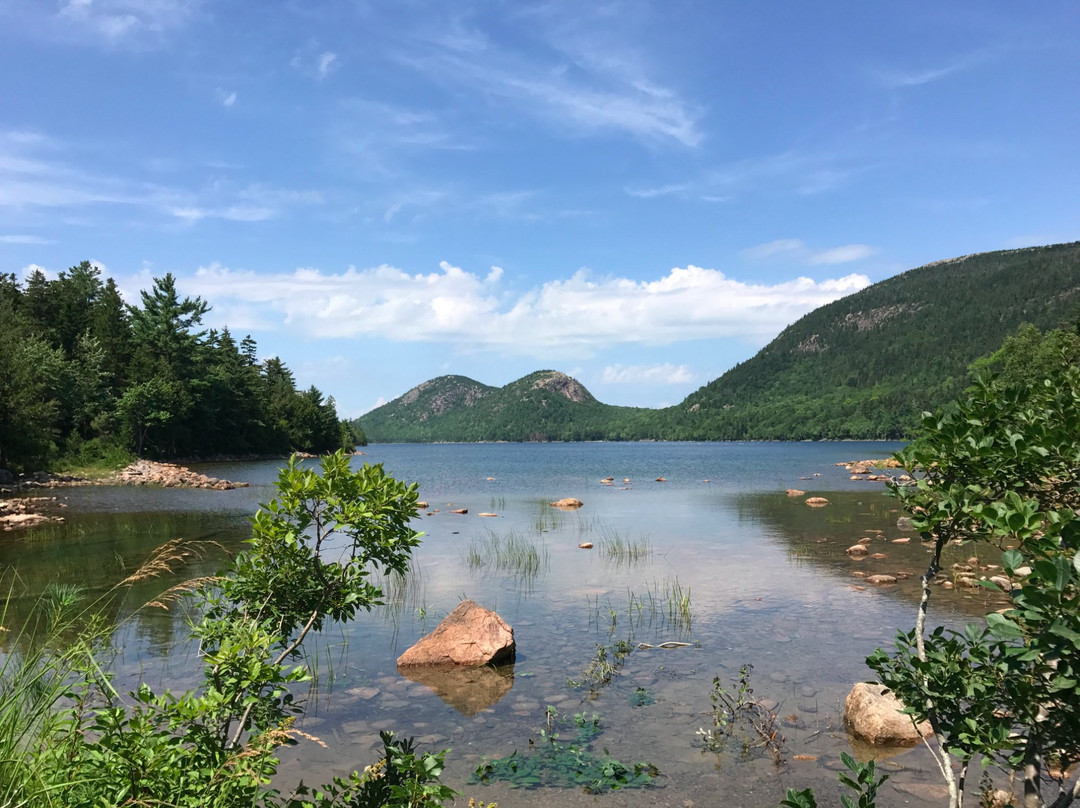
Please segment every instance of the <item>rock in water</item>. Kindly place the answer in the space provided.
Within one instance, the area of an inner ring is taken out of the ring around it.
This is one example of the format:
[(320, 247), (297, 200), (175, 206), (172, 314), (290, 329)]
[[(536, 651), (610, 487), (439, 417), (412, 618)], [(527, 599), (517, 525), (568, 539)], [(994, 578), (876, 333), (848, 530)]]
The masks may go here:
[(510, 659), (514, 656), (515, 644), (512, 628), (494, 612), (484, 608), (469, 599), (460, 603), (433, 631), (423, 637), (401, 655), (396, 662), (399, 667), (436, 665), (478, 666)]
[(909, 746), (919, 743), (922, 738), (931, 734), (932, 730), (928, 721), (920, 722), (917, 727), (911, 716), (902, 712), (904, 706), (891, 691), (879, 683), (857, 683), (845, 700), (845, 720), (852, 733), (871, 744), (883, 746)]
[(583, 506), (583, 502), (575, 498), (564, 498), (557, 501), (551, 502), (548, 504), (553, 507), (565, 510), (574, 510)]

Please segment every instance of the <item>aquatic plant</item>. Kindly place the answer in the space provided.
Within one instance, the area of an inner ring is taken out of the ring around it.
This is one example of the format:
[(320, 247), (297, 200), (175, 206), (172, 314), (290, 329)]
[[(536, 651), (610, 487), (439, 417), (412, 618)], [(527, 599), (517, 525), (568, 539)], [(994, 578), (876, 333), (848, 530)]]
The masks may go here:
[(644, 536), (634, 539), (624, 536), (617, 531), (606, 526), (601, 528), (601, 536), (599, 542), (599, 550), (603, 558), (612, 563), (617, 567), (632, 566), (650, 561), (652, 557), (652, 546), (648, 537)]
[[(530, 739), (528, 752), (521, 754), (516, 750), (507, 757), (483, 760), (469, 780), (474, 783), (486, 783), (497, 780), (509, 783), (512, 788), (534, 788), (539, 787), (570, 788), (581, 787), (587, 793), (597, 794), (611, 790), (650, 786), (660, 772), (652, 763), (639, 762), (626, 765), (606, 754), (601, 758), (590, 751), (589, 746), (600, 733), (600, 720), (597, 714), (577, 713), (570, 719), (559, 714), (553, 706), (546, 709), (546, 727), (540, 730), (538, 739)], [(568, 742), (561, 739), (560, 730), (573, 731), (573, 740)]]
[(614, 677), (618, 674), (625, 663), (626, 658), (633, 652), (634, 647), (631, 642), (624, 640), (619, 640), (611, 646), (605, 646), (597, 643), (595, 655), (583, 671), (580, 679), (567, 679), (567, 685), (576, 689), (588, 685), (590, 698), (595, 698), (603, 687), (610, 683)]
[(531, 585), (540, 574), (550, 568), (550, 558), (546, 545), (537, 543), (517, 531), (511, 530), (503, 534), (488, 530), (485, 536), (471, 542), (466, 555), (466, 561), (470, 569), (474, 571), (486, 568), (498, 572), (511, 574), (522, 583)]
[(755, 749), (764, 749), (778, 766), (783, 762), (783, 736), (779, 733), (775, 714), (754, 698), (750, 680), (752, 665), (746, 664), (740, 667), (738, 678), (731, 690), (725, 687), (718, 676), (713, 677), (710, 698), (711, 705), (710, 714), (712, 727), (699, 728), (697, 732), (706, 751), (719, 752), (734, 748), (742, 758), (751, 757)]
[(628, 613), (632, 624), (635, 628), (670, 629), (680, 636), (686, 636), (691, 633), (693, 617), (691, 603), (691, 587), (684, 589), (677, 576), (667, 578), (663, 581), (654, 580), (651, 584), (647, 584), (644, 594), (640, 596), (628, 589)]
[(629, 696), (628, 701), (631, 707), (638, 707), (649, 706), (655, 703), (655, 698), (652, 693), (645, 688), (639, 686)]

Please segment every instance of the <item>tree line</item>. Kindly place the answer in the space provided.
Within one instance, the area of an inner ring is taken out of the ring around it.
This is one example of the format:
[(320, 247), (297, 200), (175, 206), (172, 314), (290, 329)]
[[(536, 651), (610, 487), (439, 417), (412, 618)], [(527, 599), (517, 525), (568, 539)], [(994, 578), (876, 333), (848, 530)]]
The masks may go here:
[(323, 452), (364, 443), (363, 436), (338, 418), (334, 400), (313, 386), (300, 391), (290, 370), (277, 356), (259, 361), (256, 342), (248, 335), (238, 342), (226, 327), (219, 331), (201, 327), (210, 304), (198, 297), (180, 297), (172, 274), (154, 280), (151, 290), (142, 292), (139, 306), (125, 303), (113, 278), (103, 278), (99, 269), (86, 260), (50, 280), (36, 269), (20, 284), (13, 274), (0, 274), (0, 467), (20, 470), (121, 461), (132, 454), (157, 458), (217, 455), (279, 454), (294, 451)]

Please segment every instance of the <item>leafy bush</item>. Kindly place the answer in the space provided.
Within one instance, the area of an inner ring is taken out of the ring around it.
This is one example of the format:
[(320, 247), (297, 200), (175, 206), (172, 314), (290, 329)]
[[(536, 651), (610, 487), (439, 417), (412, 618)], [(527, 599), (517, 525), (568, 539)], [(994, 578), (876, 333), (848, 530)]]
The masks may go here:
[[(439, 805), (453, 793), (438, 782), (446, 753), (418, 755), (412, 742), (383, 734), (384, 759), (374, 767), (314, 790), (302, 785), (286, 798), (274, 783), (280, 747), (310, 737), (293, 727), (303, 708), (294, 698), (291, 687), (310, 678), (301, 656), (304, 638), (329, 620), (343, 620), (381, 603), (382, 591), (368, 579), (372, 568), (402, 572), (420, 536), (409, 527), (417, 498), (416, 489), (388, 477), (378, 465), (353, 471), (340, 451), (322, 461), (320, 471), (291, 463), (279, 474), (277, 498), (252, 518), (252, 537), (228, 574), (176, 586), (156, 600), (160, 607), (182, 598), (193, 598), (202, 617), (194, 627), (203, 665), (203, 682), (195, 691), (157, 693), (145, 682), (124, 697), (114, 689), (102, 663), (101, 632), (69, 616), (73, 599), (46, 598), (38, 618), (42, 628), (19, 660), (8, 657), (0, 674), (0, 770), (5, 805), (115, 805), (216, 807), (261, 805), (318, 808), (334, 805)], [(181, 541), (167, 543), (129, 583), (171, 569), (193, 551)], [(67, 638), (73, 626), (84, 631), (74, 642)]]

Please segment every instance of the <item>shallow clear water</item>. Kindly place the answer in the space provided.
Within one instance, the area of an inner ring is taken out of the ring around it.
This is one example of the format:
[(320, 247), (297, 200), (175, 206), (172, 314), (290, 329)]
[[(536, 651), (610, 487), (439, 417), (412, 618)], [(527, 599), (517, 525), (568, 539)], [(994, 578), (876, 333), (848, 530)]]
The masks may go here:
[[(591, 444), (390, 445), (369, 447), (362, 461), (381, 462), (398, 478), (417, 481), (431, 512), (416, 523), (426, 534), (407, 582), (393, 582), (391, 603), (346, 626), (332, 626), (308, 644), (321, 678), (302, 728), (326, 742), (285, 750), (282, 780), (316, 782), (372, 762), (380, 729), (412, 734), (434, 747), (450, 747), (447, 781), (464, 794), (508, 805), (570, 804), (655, 805), (776, 805), (787, 787), (818, 786), (825, 802), (835, 802), (839, 752), (850, 749), (841, 721), (842, 700), (853, 683), (870, 677), (862, 659), (914, 621), (917, 581), (928, 555), (919, 542), (895, 545), (897, 509), (880, 484), (851, 481), (839, 461), (885, 456), (898, 447), (887, 444)], [(155, 545), (178, 535), (239, 546), (256, 505), (271, 498), (278, 463), (202, 465), (207, 474), (251, 482), (253, 487), (226, 492), (94, 487), (56, 491), (68, 506), (66, 524), (2, 538), (0, 568), (14, 566), (30, 591), (50, 580), (68, 580), (101, 591), (135, 567)], [(593, 796), (576, 791), (520, 790), (465, 782), (482, 758), (525, 749), (541, 728), (549, 704), (563, 714), (598, 713), (603, 731), (593, 746), (625, 761), (650, 761), (662, 771), (656, 788)], [(519, 651), (514, 666), (466, 684), (452, 680), (415, 682), (398, 674), (394, 659), (465, 597), (497, 610), (514, 628)], [(696, 731), (708, 725), (713, 676), (729, 687), (743, 664), (751, 664), (754, 696), (776, 703), (788, 763), (778, 768), (763, 753), (705, 752)], [(194, 685), (199, 666), (185, 638), (182, 614), (143, 611), (119, 633), (121, 678), (149, 677), (155, 687)], [(918, 748), (891, 759), (881, 804), (935, 803), (937, 780), (929, 757)], [(606, 686), (572, 688), (598, 650), (620, 641), (654, 644), (676, 639), (689, 647), (634, 650)], [(536, 567), (524, 572), (499, 568), (491, 543), (513, 537), (537, 553)], [(953, 623), (984, 613), (982, 597), (942, 592), (936, 614)], [(897, 586), (863, 588), (854, 571), (913, 573)], [(843, 550), (867, 534), (885, 558), (853, 562)], [(788, 487), (827, 497), (831, 504), (816, 510), (785, 494)], [(647, 549), (636, 558), (614, 557), (605, 551), (615, 541)], [(563, 496), (582, 499), (585, 507), (566, 513), (546, 504)], [(131, 595), (119, 618), (155, 593), (149, 584)], [(630, 696), (644, 688), (654, 703), (633, 707)], [(211, 572), (220, 561), (207, 558), (193, 573)]]

